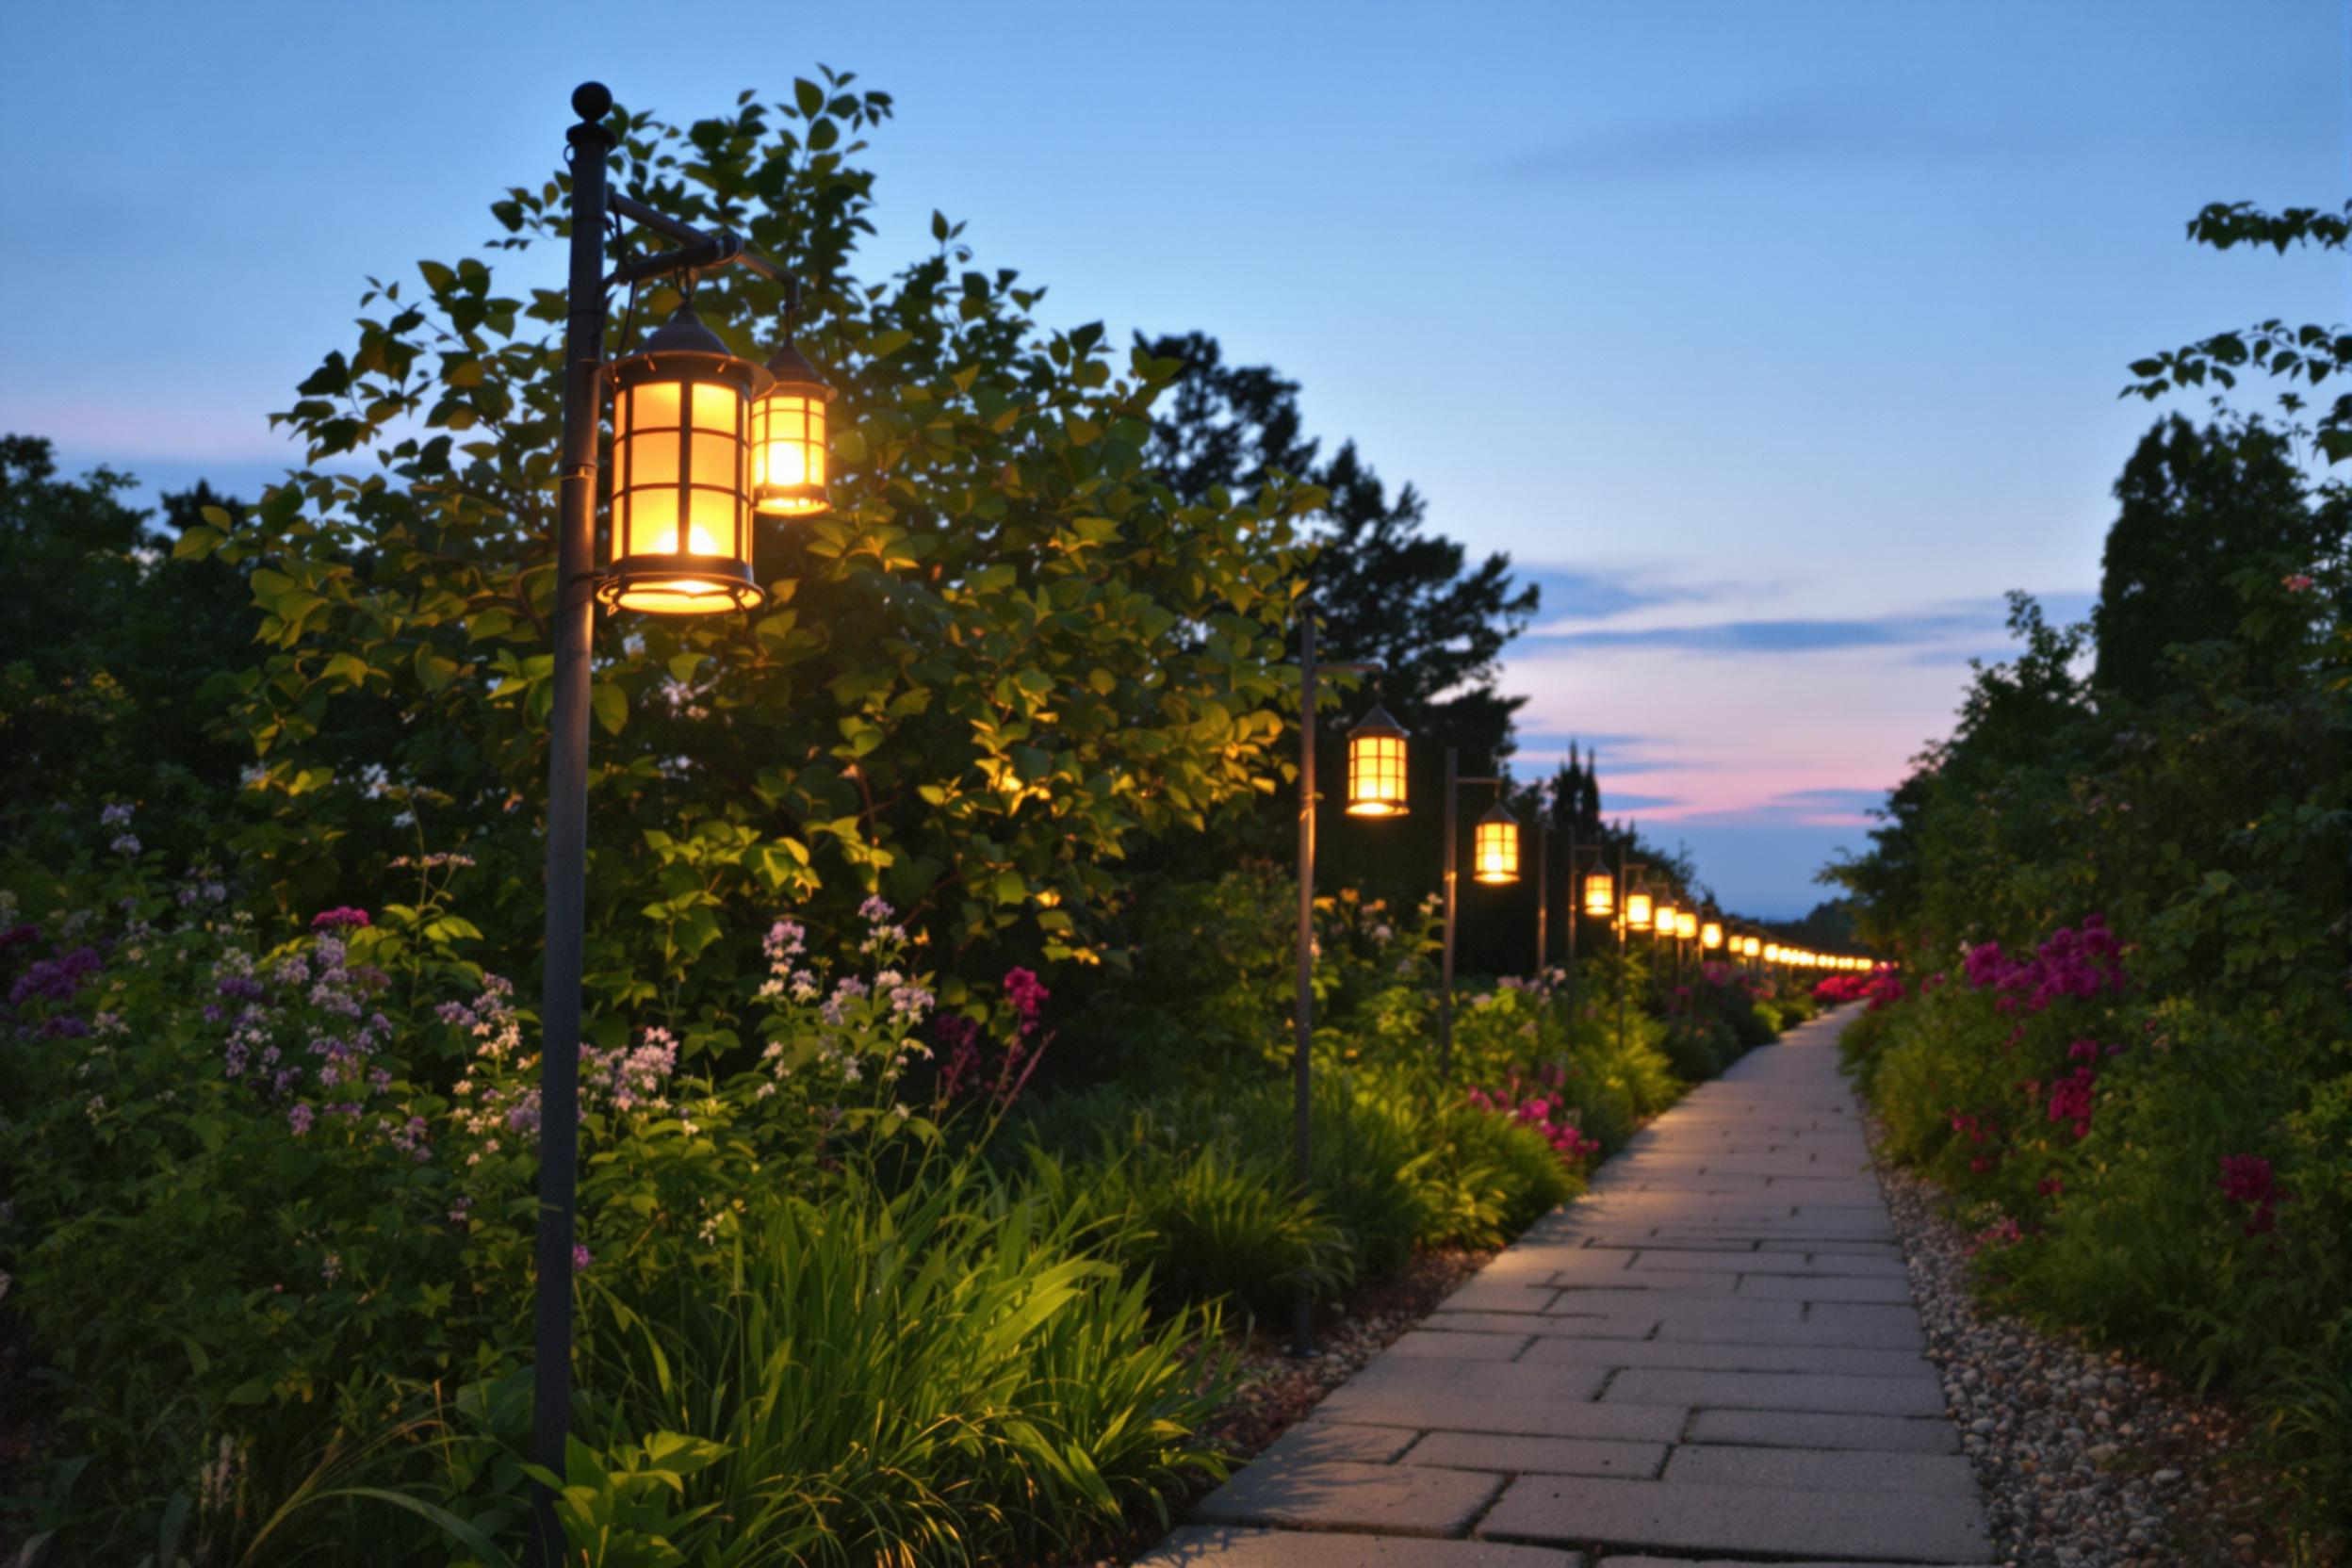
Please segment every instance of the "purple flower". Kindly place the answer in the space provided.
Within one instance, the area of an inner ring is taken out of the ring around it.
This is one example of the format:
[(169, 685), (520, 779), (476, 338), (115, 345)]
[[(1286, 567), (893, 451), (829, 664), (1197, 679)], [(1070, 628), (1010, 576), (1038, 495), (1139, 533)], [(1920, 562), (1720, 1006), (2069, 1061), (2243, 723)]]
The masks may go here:
[(587, 1270), (593, 1261), (593, 1254), (587, 1246), (576, 1243), (572, 1250), (572, 1262), (575, 1272)]
[(369, 917), (366, 911), (354, 907), (339, 906), (322, 912), (316, 916), (311, 923), (313, 931), (331, 929), (366, 928), (370, 924)]
[(114, 803), (104, 808), (101, 814), (101, 825), (109, 827), (127, 825), (133, 817), (135, 807), (126, 803)]
[(116, 836), (108, 845), (112, 852), (134, 858), (138, 857), (142, 851), (140, 841), (134, 835), (126, 833)]
[(314, 1112), (306, 1102), (298, 1102), (288, 1111), (288, 1119), (292, 1132), (298, 1136), (307, 1133), (314, 1121)]

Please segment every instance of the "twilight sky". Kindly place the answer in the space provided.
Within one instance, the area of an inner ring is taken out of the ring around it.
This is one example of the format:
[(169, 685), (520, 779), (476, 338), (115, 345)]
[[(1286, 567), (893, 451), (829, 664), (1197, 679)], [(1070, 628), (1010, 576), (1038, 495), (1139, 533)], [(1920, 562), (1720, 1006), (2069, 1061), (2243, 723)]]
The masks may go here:
[[(1703, 878), (1742, 913), (1798, 914), (1822, 895), (1809, 878), (1951, 716), (1971, 656), (2001, 652), (2001, 592), (2018, 586), (2077, 614), (2094, 591), (2113, 476), (2156, 410), (2115, 399), (2132, 357), (2267, 316), (2344, 322), (2352, 288), (2342, 262), (2192, 250), (2181, 225), (2206, 201), (2340, 204), (2352, 146), (2352, 7), (2344, 0), (1957, 0), (1317, 3), (605, 4), (82, 3), (0, 8), (0, 429), (52, 436), (70, 469), (103, 462), (167, 488), (204, 477), (249, 497), (298, 457), (266, 424), (326, 348), (343, 345), (363, 281), (470, 251), (494, 232), (486, 203), (556, 167), (571, 86), (588, 76), (678, 122), (725, 109), (745, 86), (776, 98), (821, 60), (897, 95), (899, 115), (873, 139), (881, 209), (869, 273), (923, 253), (933, 208), (966, 220), (980, 261), (1051, 286), (1045, 320), (1217, 335), (1232, 356), (1298, 379), (1312, 428), (1428, 493), (1433, 527), (1514, 560), (1544, 586), (1544, 613), (1509, 658), (1507, 685), (1527, 694), (1519, 767), (1545, 771), (1571, 735), (1600, 743), (1607, 807), (1696, 852)], [(562, 281), (553, 253), (517, 262), (508, 290)]]

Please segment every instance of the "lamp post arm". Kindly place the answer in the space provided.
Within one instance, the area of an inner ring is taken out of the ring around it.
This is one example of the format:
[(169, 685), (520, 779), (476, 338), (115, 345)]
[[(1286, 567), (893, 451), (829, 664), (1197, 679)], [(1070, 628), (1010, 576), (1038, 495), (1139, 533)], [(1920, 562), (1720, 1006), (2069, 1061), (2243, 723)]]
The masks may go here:
[(618, 192), (607, 192), (606, 204), (612, 212), (667, 237), (683, 248), (717, 243), (727, 252), (713, 260), (688, 264), (701, 266), (738, 264), (776, 283), (790, 285), (793, 278), (784, 268), (746, 247), (729, 231), (720, 230), (714, 236)]

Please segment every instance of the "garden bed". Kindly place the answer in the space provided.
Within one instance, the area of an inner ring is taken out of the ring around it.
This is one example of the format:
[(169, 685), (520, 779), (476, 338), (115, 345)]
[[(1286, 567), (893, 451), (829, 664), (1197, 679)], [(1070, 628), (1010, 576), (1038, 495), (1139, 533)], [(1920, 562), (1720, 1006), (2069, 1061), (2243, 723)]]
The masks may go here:
[[(1985, 1503), (2002, 1563), (2019, 1568), (2235, 1568), (2295, 1562), (2319, 1568), (2344, 1561), (2340, 1544), (2319, 1545), (2289, 1536), (2278, 1523), (2290, 1510), (2286, 1489), (2249, 1458), (2256, 1420), (2235, 1401), (2197, 1395), (2161, 1371), (1986, 1310), (1970, 1289), (1974, 1247), (1934, 1184), (1881, 1159), (1876, 1166), (1904, 1251), (1915, 1298)], [(1875, 1151), (1884, 1130), (1866, 1118)]]

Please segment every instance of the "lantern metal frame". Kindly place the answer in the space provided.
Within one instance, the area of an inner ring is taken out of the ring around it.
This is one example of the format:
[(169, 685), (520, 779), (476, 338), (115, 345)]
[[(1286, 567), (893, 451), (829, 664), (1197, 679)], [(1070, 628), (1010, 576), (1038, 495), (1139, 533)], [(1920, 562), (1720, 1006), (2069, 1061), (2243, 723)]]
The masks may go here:
[[(608, 503), (610, 536), (609, 564), (596, 579), (596, 596), (609, 608), (650, 613), (696, 614), (756, 608), (766, 596), (754, 578), (750, 435), (752, 405), (765, 372), (733, 353), (698, 318), (688, 301), (644, 345), (605, 365), (602, 380), (609, 388), (614, 438)], [(726, 553), (703, 553), (691, 549), (698, 497), (727, 496)], [(677, 387), (675, 424), (641, 424), (636, 411), (643, 393), (656, 386)], [(703, 424), (700, 389), (709, 384), (733, 394), (728, 426)], [(704, 446), (724, 440), (732, 451), (731, 475), (710, 475), (702, 461)], [(671, 523), (638, 524), (636, 510), (666, 492), (675, 511)], [(674, 530), (676, 549), (640, 550), (641, 531)], [(668, 464), (645, 465), (639, 447), (659, 447), (664, 435), (673, 449)], [(667, 477), (643, 480), (643, 467), (650, 466)]]
[[(765, 380), (750, 407), (752, 444), (752, 504), (756, 514), (786, 518), (818, 515), (828, 509), (829, 462), (826, 449), (833, 389), (795, 345), (792, 335), (801, 301), (798, 279), (787, 281), (782, 341), (762, 367)], [(799, 481), (788, 483), (775, 481), (767, 465), (773, 448), (789, 440), (804, 448), (803, 474)], [(798, 436), (778, 433), (777, 420), (795, 416), (802, 421)], [(797, 399), (803, 405), (794, 411), (776, 406)]]
[[(1499, 795), (1487, 811), (1474, 824), (1472, 839), (1472, 879), (1488, 886), (1516, 885), (1521, 879), (1523, 828), (1517, 818), (1508, 808)], [(1487, 858), (1491, 849), (1495, 853), (1496, 865), (1489, 866)]]
[[(1377, 698), (1372, 708), (1349, 727), (1347, 743), (1345, 813), (1353, 816), (1382, 818), (1410, 815), (1410, 735)], [(1367, 786), (1394, 782), (1395, 795), (1368, 793)], [(1379, 675), (1376, 665), (1325, 667), (1358, 669)]]

